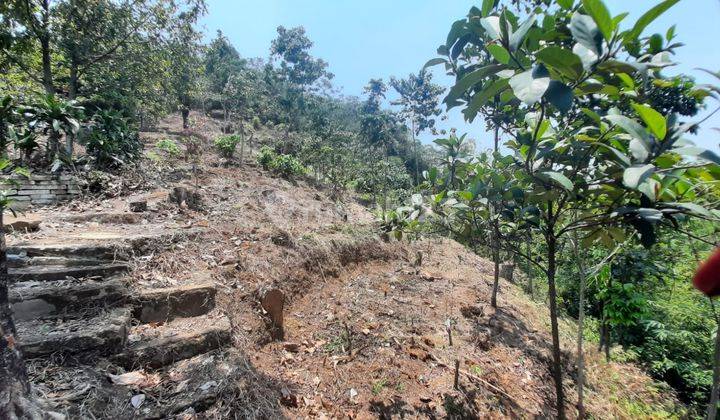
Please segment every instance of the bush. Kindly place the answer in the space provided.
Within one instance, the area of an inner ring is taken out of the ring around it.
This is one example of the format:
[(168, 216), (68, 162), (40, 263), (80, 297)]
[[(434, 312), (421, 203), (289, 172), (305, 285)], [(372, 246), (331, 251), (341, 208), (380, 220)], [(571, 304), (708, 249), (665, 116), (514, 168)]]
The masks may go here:
[(271, 164), (277, 155), (276, 154), (273, 149), (267, 146), (263, 146), (260, 150), (257, 157), (257, 162), (261, 165), (264, 170), (269, 170)]
[(97, 165), (101, 167), (118, 167), (133, 161), (139, 157), (142, 146), (136, 129), (118, 112), (112, 111), (100, 111), (93, 116), (87, 130), (81, 135), (79, 140), (85, 147), (88, 154), (94, 158)]
[(275, 173), (287, 179), (292, 179), (305, 173), (305, 168), (297, 158), (291, 155), (281, 154), (276, 156), (274, 160), (271, 162), (270, 167), (273, 171)]
[(261, 126), (261, 121), (259, 117), (258, 116), (254, 116), (252, 119), (252, 125), (253, 129), (258, 130)]
[(220, 155), (224, 158), (228, 160), (232, 158), (236, 149), (237, 145), (240, 141), (240, 137), (237, 135), (227, 135), (225, 136), (220, 136), (214, 140), (214, 144)]
[(260, 150), (256, 161), (266, 170), (270, 170), (274, 173), (287, 179), (291, 179), (305, 173), (305, 168), (297, 158), (291, 155), (283, 154), (278, 154), (271, 148), (267, 146), (263, 146)]
[(179, 156), (181, 154), (181, 150), (179, 146), (178, 146), (176, 142), (170, 139), (162, 139), (157, 141), (155, 145), (157, 148), (163, 151), (167, 154), (173, 157)]

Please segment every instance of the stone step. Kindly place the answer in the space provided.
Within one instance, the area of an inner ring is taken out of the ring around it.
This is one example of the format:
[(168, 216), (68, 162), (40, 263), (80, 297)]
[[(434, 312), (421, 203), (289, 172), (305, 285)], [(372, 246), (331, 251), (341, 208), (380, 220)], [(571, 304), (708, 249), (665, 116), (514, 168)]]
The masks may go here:
[(131, 328), (127, 346), (124, 352), (113, 357), (115, 362), (129, 369), (136, 369), (145, 368), (156, 369), (231, 344), (231, 327), (228, 318), (218, 313), (211, 313), (203, 316), (190, 318), (179, 318), (159, 326), (144, 324)]
[(16, 322), (76, 312), (84, 308), (97, 307), (109, 304), (116, 304), (127, 299), (129, 292), (123, 281), (119, 278), (113, 278), (106, 281), (97, 281), (89, 280), (85, 281), (75, 280), (40, 281), (16, 283), (10, 286), (9, 297)]
[[(154, 400), (148, 400), (133, 413), (137, 418), (146, 419), (187, 418), (182, 416), (174, 417), (184, 412), (193, 413), (190, 418), (195, 418), (196, 413), (202, 413), (209, 408), (217, 401), (220, 396), (236, 389), (238, 382), (243, 379), (247, 380), (246, 361), (237, 352), (230, 350), (215, 350), (177, 362), (168, 366), (159, 373), (163, 381), (161, 389), (167, 391)], [(205, 418), (201, 415), (197, 418)]]
[(184, 318), (204, 315), (214, 308), (215, 304), (216, 287), (211, 283), (205, 283), (166, 288), (148, 289), (141, 291), (135, 302), (134, 317), (142, 323), (159, 322), (166, 322), (176, 318)]
[(68, 267), (79, 266), (86, 266), (106, 264), (112, 261), (108, 260), (104, 260), (87, 257), (73, 257), (51, 256), (44, 256), (28, 257), (15, 254), (16, 255), (8, 255), (8, 266), (11, 268), (17, 268), (31, 266), (44, 266), (51, 265)]
[(70, 318), (57, 318), (53, 319), (18, 322), (17, 327), (20, 346), (26, 359), (57, 353), (62, 354), (75, 354), (83, 352), (91, 352), (95, 354), (112, 354), (123, 348), (127, 338), (127, 333), (131, 318), (130, 308), (120, 307), (89, 316)]
[(114, 260), (117, 255), (123, 254), (124, 247), (119, 245), (107, 244), (44, 244), (40, 245), (30, 244), (8, 246), (7, 253), (10, 255), (17, 255), (25, 257), (46, 257), (50, 256), (59, 257), (86, 257), (98, 259)]
[(60, 266), (35, 266), (16, 268), (9, 268), (8, 273), (11, 281), (47, 281), (62, 280), (68, 278), (73, 278), (77, 279), (89, 277), (108, 277), (128, 271), (129, 267), (125, 264), (117, 263), (112, 263), (108, 264), (72, 267)]

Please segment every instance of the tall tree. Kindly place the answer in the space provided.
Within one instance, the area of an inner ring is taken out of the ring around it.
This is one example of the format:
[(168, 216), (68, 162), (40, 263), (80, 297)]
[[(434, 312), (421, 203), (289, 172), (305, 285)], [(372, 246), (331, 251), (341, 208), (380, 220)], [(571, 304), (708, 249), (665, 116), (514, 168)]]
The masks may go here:
[[(656, 241), (655, 230), (661, 224), (673, 225), (680, 214), (712, 218), (708, 211), (681, 192), (689, 185), (700, 187), (707, 179), (717, 179), (719, 157), (710, 151), (695, 147), (684, 147), (682, 137), (696, 124), (680, 124), (676, 115), (664, 116), (652, 107), (644, 89), (650, 82), (637, 85), (632, 78), (637, 75), (642, 81), (663, 80), (661, 69), (671, 64), (669, 57), (676, 45), (663, 46), (657, 51), (657, 37), (640, 37), (648, 24), (678, 1), (666, 0), (646, 13), (628, 30), (620, 30), (620, 17), (612, 18), (601, 0), (584, 0), (582, 9), (573, 7), (574, 1), (557, 1), (557, 6), (541, 10), (542, 20), (534, 12), (522, 19), (506, 9), (495, 9), (492, 1), (485, 2), (483, 9), (472, 8), (467, 18), (453, 23), (445, 45), (437, 50), (446, 57), (432, 60), (429, 64), (441, 64), (456, 77), (454, 91), (467, 119), (474, 118), (491, 97), (499, 99), (494, 106), (499, 109), (523, 109), (526, 114), (504, 122), (499, 126), (510, 138), (505, 144), (513, 153), (517, 185), (521, 186), (528, 209), (523, 213), (533, 215), (545, 246), (545, 258), (534, 262), (547, 276), (553, 350), (552, 374), (555, 380), (557, 417), (566, 418), (559, 333), (556, 279), (558, 268), (558, 255), (564, 239), (573, 231), (582, 231), (584, 241), (623, 241), (626, 226), (638, 230), (643, 245), (650, 246)], [(689, 155), (703, 159), (696, 165), (689, 165), (682, 157)], [(489, 66), (477, 67), (477, 61), (488, 60)]]
[(414, 154), (415, 180), (416, 186), (420, 181), (420, 159), (416, 136), (426, 129), (432, 129), (435, 125), (435, 118), (442, 114), (438, 106), (439, 96), (443, 93), (444, 88), (432, 82), (432, 74), (423, 69), (416, 74), (409, 74), (406, 79), (391, 78), (390, 84), (401, 97), (397, 100), (393, 101), (392, 104), (401, 106), (400, 116), (408, 122)]

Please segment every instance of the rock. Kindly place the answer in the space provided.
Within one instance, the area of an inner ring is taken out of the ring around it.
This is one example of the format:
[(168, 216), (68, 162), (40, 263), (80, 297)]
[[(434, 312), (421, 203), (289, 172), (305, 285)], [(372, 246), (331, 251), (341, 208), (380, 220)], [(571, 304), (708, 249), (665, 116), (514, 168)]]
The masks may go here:
[(31, 232), (39, 231), (41, 220), (27, 220), (17, 219), (4, 224), (4, 229), (6, 233), (17, 232), (24, 232), (22, 233)]
[(298, 343), (294, 343), (288, 342), (289, 343), (284, 343), (283, 347), (285, 351), (292, 352), (290, 353), (295, 353), (299, 352), (300, 348), (300, 346)]
[(262, 308), (269, 314), (272, 324), (272, 329), (271, 333), (274, 339), (282, 339), (284, 335), (283, 324), (284, 293), (280, 290), (275, 288), (270, 288), (260, 293), (260, 301)]
[(138, 213), (147, 211), (148, 207), (147, 202), (146, 200), (140, 200), (136, 201), (132, 201), (127, 204), (129, 204), (129, 208), (131, 212), (136, 212)]
[(168, 201), (176, 204), (183, 208), (188, 208), (192, 210), (200, 210), (202, 206), (202, 201), (200, 193), (182, 186), (177, 186), (168, 194)]

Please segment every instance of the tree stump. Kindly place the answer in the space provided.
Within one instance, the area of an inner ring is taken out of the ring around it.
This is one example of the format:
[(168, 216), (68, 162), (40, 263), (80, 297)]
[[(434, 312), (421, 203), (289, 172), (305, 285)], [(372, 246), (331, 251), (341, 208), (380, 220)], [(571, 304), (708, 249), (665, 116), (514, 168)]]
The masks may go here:
[(133, 201), (129, 202), (129, 208), (131, 212), (136, 212), (138, 213), (147, 211), (148, 206), (147, 205), (147, 201), (145, 200), (139, 200), (137, 201)]
[(188, 208), (194, 210), (200, 210), (202, 206), (202, 201), (199, 192), (189, 189), (183, 186), (177, 186), (172, 189), (168, 196), (168, 201), (172, 203), (178, 204), (182, 208)]

